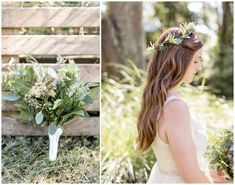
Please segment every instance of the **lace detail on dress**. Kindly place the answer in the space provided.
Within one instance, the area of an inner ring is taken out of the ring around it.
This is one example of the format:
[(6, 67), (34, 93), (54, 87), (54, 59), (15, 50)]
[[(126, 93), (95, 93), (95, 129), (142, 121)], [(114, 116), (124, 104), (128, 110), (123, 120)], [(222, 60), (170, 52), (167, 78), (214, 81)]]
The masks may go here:
[[(157, 132), (154, 140), (152, 144), (152, 148), (157, 159), (157, 161), (153, 167), (149, 178), (148, 183), (184, 183), (182, 179), (179, 175), (176, 165), (173, 159), (173, 157), (170, 151), (169, 145), (163, 142), (160, 138)], [(204, 159), (204, 154), (208, 144), (207, 136), (205, 130), (205, 125), (200, 122), (196, 122), (194, 116), (193, 118), (192, 113), (190, 113), (193, 133), (193, 139), (194, 137), (197, 153), (197, 157), (200, 168), (208, 174), (209, 174), (208, 166), (207, 165)], [(179, 97), (175, 96), (169, 96), (166, 101), (164, 105), (164, 106), (169, 102), (175, 99), (180, 99)]]

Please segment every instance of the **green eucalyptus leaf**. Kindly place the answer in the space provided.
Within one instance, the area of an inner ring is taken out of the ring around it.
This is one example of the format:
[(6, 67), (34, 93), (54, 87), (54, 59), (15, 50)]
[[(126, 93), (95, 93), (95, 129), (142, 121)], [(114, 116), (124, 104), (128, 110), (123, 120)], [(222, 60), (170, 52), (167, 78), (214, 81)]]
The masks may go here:
[(178, 45), (182, 43), (182, 39), (178, 38), (175, 38), (174, 40), (176, 45), (177, 44)]
[(32, 86), (29, 82), (24, 81), (21, 79), (15, 79), (14, 82), (14, 88), (17, 92), (21, 92), (21, 94), (25, 94), (25, 93), (29, 92), (29, 91)]
[(94, 87), (90, 89), (89, 95), (92, 99), (96, 99), (98, 96), (100, 91), (100, 87), (98, 86), (99, 87)]
[(37, 124), (41, 124), (43, 120), (44, 116), (41, 110), (40, 112), (38, 112), (35, 118), (35, 120)]
[(90, 104), (93, 103), (93, 99), (88, 95), (86, 95), (86, 96), (83, 100), (86, 104)]
[(54, 110), (59, 107), (62, 103), (63, 102), (62, 99), (58, 99), (54, 102), (53, 109)]
[(82, 117), (85, 117), (85, 111), (84, 110), (80, 110), (76, 112), (76, 115), (78, 115)]
[(151, 55), (150, 56), (154, 54), (152, 53), (154, 53), (156, 49), (152, 47), (148, 47), (146, 50), (147, 55)]
[(21, 96), (15, 95), (3, 95), (2, 98), (3, 100), (12, 101), (17, 101), (20, 97)]
[(48, 127), (48, 134), (53, 135), (57, 132), (56, 131), (58, 128), (55, 123), (51, 123)]

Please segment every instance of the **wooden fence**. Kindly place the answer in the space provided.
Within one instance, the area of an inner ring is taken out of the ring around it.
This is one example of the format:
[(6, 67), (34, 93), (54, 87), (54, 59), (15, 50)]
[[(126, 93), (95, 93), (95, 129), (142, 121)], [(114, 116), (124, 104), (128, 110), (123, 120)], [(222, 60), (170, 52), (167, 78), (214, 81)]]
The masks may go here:
[[(12, 56), (19, 65), (27, 65), (20, 62), (24, 59), (25, 54), (30, 54), (43, 62), (44, 59), (55, 58), (60, 55), (66, 58), (81, 59), (95, 59), (93, 63), (89, 62), (77, 63), (81, 70), (81, 75), (85, 81), (96, 82), (100, 82), (100, 66), (97, 60), (99, 61), (100, 55), (100, 34), (99, 36), (100, 18), (99, 7), (83, 7), (73, 8), (57, 7), (35, 8), (12, 7), (8, 5), (9, 6), (2, 6), (2, 58), (3, 66), (5, 66)], [(22, 123), (17, 118), (17, 110), (14, 104), (3, 100), (2, 103), (2, 135), (47, 135), (47, 130), (35, 124)], [(64, 130), (64, 135), (99, 135), (99, 96), (87, 109), (87, 111), (95, 112), (94, 116), (87, 118), (76, 118), (70, 121), (70, 123), (65, 125)], [(23, 35), (19, 33), (24, 29), (31, 28), (51, 28), (51, 30), (58, 28), (71, 28), (78, 31), (79, 34), (73, 35), (68, 34), (58, 35), (29, 35), (31, 34)], [(45, 64), (53, 67), (54, 68), (59, 68), (58, 64)], [(84, 30), (93, 30), (92, 34), (88, 34), (92, 32), (84, 33)]]

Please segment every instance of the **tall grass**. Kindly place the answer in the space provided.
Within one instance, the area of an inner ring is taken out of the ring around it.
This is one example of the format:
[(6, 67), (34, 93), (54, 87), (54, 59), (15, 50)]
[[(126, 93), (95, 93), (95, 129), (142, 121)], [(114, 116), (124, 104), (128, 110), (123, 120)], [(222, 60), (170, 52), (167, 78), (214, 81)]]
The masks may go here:
[[(118, 81), (111, 79), (104, 75), (103, 77), (102, 90), (102, 113), (101, 117), (102, 123), (101, 145), (102, 154), (101, 173), (102, 173), (101, 182), (106, 183), (145, 183), (147, 180), (152, 167), (156, 160), (152, 150), (150, 150), (141, 155), (135, 150), (135, 141), (137, 132), (136, 127), (138, 113), (140, 109), (142, 92), (145, 84), (145, 77), (144, 72), (138, 69), (132, 62), (130, 67), (115, 65), (120, 71), (124, 78)], [(201, 90), (198, 88), (187, 85), (180, 88), (180, 93), (183, 99), (188, 103), (191, 110), (197, 113), (198, 119), (203, 120), (207, 123), (209, 135), (216, 135), (217, 131), (232, 125), (232, 102), (217, 97)]]

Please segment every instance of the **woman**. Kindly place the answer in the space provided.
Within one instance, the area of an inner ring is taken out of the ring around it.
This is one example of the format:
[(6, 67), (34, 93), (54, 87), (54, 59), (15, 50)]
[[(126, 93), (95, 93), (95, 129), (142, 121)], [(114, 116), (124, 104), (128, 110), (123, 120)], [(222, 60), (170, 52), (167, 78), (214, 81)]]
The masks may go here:
[(152, 146), (157, 159), (157, 161), (152, 170), (149, 178), (148, 183), (202, 183), (227, 182), (224, 178), (219, 176), (215, 171), (211, 174), (204, 160), (204, 155), (207, 145), (207, 138), (201, 125), (193, 120), (190, 115), (189, 109), (187, 105), (179, 96), (176, 89), (183, 83), (190, 83), (196, 74), (201, 70), (201, 66), (200, 62), (203, 44), (201, 40), (194, 30), (194, 23), (180, 25), (180, 28), (171, 28), (162, 33), (158, 41), (154, 46), (154, 52), (153, 57), (148, 67), (147, 82), (143, 95), (142, 107), (140, 112), (137, 126), (138, 130), (137, 142), (139, 150), (142, 152)]

